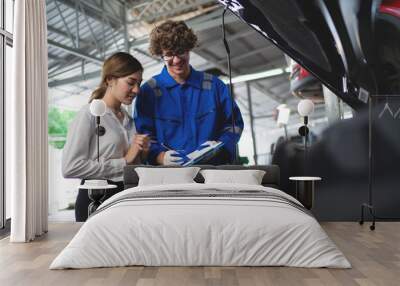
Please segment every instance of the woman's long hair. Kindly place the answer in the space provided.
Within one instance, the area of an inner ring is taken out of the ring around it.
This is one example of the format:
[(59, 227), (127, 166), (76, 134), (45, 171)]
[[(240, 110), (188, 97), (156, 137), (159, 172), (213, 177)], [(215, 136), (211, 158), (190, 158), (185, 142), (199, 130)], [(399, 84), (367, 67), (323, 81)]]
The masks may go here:
[(103, 98), (108, 87), (107, 80), (114, 78), (118, 78), (127, 76), (139, 71), (143, 71), (143, 68), (140, 62), (134, 57), (128, 53), (123, 52), (119, 52), (106, 59), (102, 68), (102, 72), (101, 81), (99, 87), (95, 90), (93, 92), (89, 100), (89, 104), (93, 99), (99, 99)]

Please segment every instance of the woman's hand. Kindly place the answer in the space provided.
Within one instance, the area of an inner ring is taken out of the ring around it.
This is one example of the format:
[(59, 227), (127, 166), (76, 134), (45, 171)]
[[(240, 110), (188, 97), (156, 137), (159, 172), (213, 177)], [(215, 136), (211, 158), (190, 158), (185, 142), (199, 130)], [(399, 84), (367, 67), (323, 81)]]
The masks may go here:
[(148, 135), (144, 134), (136, 134), (132, 139), (132, 143), (125, 156), (125, 159), (128, 165), (139, 161), (139, 156), (141, 152), (145, 153), (146, 156), (148, 152), (150, 147), (150, 139)]
[(136, 134), (133, 138), (133, 144), (134, 148), (136, 148), (141, 151), (148, 151), (150, 147), (150, 139), (148, 135), (144, 134)]

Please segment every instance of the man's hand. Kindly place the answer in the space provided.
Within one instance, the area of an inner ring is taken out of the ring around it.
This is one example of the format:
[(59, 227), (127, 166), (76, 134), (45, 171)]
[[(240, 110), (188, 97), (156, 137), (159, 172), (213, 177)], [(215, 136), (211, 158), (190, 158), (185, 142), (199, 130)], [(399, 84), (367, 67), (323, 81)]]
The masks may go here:
[(201, 150), (210, 146), (211, 146), (215, 145), (219, 143), (219, 141), (207, 141), (203, 143), (198, 147), (198, 150)]
[(163, 158), (163, 165), (181, 165), (185, 163), (187, 159), (187, 158), (185, 155), (178, 152), (174, 150), (169, 150), (165, 152)]

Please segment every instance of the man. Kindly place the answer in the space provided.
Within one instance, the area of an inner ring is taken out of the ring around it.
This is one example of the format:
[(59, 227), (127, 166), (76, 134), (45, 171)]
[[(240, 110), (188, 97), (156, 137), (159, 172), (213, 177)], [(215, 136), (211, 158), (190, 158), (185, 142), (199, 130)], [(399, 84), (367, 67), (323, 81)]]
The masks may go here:
[(197, 45), (197, 36), (181, 21), (168, 21), (153, 29), (150, 36), (150, 51), (153, 55), (161, 57), (165, 63), (165, 66), (160, 74), (156, 75), (141, 87), (141, 91), (136, 101), (134, 118), (138, 132), (151, 135), (152, 141), (148, 158), (150, 164), (167, 165), (182, 165), (187, 159), (186, 155), (198, 149), (206, 147), (205, 143), (209, 141), (213, 143), (222, 142), (223, 146), (213, 157), (206, 162), (200, 163), (215, 164), (224, 164), (231, 163), (235, 155), (235, 146), (239, 140), (243, 127), (243, 120), (239, 109), (235, 102), (233, 105), (234, 109), (235, 131), (232, 126), (232, 104), (229, 91), (225, 84), (216, 77), (206, 73), (197, 71), (189, 65), (190, 51)]

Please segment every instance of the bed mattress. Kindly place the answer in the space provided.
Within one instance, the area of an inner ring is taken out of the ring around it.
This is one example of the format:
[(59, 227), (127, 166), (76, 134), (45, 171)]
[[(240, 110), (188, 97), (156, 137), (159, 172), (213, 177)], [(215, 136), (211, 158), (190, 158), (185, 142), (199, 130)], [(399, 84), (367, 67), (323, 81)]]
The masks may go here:
[(81, 228), (72, 240), (51, 264), (50, 269), (105, 267), (111, 267), (135, 265), (154, 266), (280, 266), (350, 268), (350, 264), (343, 254), (330, 239), (310, 212), (303, 207), (297, 200), (279, 190), (261, 186), (233, 184), (200, 184), (194, 183), (157, 186), (147, 186), (128, 189), (112, 197), (103, 203)]

